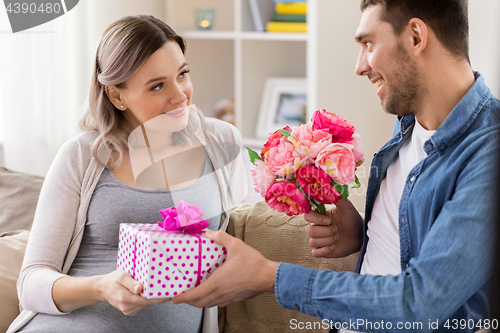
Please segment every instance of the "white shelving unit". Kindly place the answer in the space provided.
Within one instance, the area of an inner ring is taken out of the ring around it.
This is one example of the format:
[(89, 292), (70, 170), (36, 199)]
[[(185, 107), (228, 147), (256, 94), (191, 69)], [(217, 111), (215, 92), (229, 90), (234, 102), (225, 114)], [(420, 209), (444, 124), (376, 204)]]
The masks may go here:
[[(307, 113), (308, 119), (317, 108), (317, 83), (318, 79), (317, 58), (317, 0), (308, 0), (308, 11), (307, 15), (308, 33), (271, 33), (254, 31), (248, 0), (167, 0), (167, 22), (182, 36), (187, 40), (188, 45), (187, 60), (192, 70), (191, 75), (195, 89), (194, 102), (209, 114), (215, 103), (214, 98), (233, 98), (235, 106), (235, 125), (243, 135), (244, 145), (258, 147), (264, 143), (264, 139), (259, 139), (254, 137), (265, 80), (269, 77), (305, 77), (307, 81)], [(216, 12), (214, 30), (206, 31), (194, 30), (194, 8), (215, 8)]]
[(221, 31), (198, 31), (184, 31), (183, 37), (190, 39), (205, 39), (238, 40), (249, 40), (272, 41), (272, 40), (279, 41), (307, 41), (309, 35), (306, 33), (279, 33), (257, 32), (243, 32)]

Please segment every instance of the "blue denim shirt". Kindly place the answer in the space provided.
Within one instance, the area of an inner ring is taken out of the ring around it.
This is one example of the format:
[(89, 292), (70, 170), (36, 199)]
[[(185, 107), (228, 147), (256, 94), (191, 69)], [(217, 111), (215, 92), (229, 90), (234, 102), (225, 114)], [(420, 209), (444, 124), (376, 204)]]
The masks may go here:
[[(491, 273), (494, 237), (494, 200), (498, 183), (496, 175), (496, 160), (497, 142), (500, 132), (500, 101), (493, 97), (480, 74), (475, 72), (476, 82), (423, 147), (428, 156), (413, 168), (407, 178), (399, 207), (399, 226), (402, 274), (395, 276), (377, 276), (346, 272), (322, 271), (284, 263), (278, 265), (275, 282), (275, 296), (282, 307), (331, 321), (330, 326), (363, 331), (394, 331), (414, 325), (410, 331), (433, 331), (439, 325), (438, 331), (476, 331), (489, 314), (486, 296), (486, 285)], [(370, 221), (373, 207), (381, 182), (385, 178), (387, 169), (402, 145), (411, 135), (415, 121), (414, 115), (398, 117), (393, 136), (373, 158), (367, 193), (365, 220)], [(366, 222), (363, 244), (357, 269), (359, 273), (368, 240)], [(473, 328), (463, 327), (464, 320), (469, 320), (466, 324)]]

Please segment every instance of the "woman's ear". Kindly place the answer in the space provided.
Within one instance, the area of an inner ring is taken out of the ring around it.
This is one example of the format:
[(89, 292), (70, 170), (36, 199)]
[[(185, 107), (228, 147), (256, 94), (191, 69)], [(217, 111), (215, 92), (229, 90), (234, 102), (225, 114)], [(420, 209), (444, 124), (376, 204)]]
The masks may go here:
[(409, 35), (409, 38), (411, 38), (410, 47), (413, 52), (414, 56), (418, 58), (420, 56), (427, 46), (429, 35), (428, 26), (420, 19), (416, 18), (412, 18), (409, 22), (407, 27)]
[(126, 105), (124, 103), (122, 95), (120, 89), (115, 86), (105, 86), (105, 91), (109, 99), (118, 110), (124, 111), (127, 109)]

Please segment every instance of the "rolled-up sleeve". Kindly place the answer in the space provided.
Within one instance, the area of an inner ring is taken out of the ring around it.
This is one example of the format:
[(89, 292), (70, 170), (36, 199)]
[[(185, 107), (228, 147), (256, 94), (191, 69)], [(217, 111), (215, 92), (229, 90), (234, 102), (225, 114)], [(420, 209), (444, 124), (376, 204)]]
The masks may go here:
[(318, 271), (314, 269), (285, 263), (280, 263), (277, 269), (275, 279), (275, 295), (278, 302), (282, 307), (287, 309), (304, 312), (310, 312), (306, 308), (311, 306), (312, 292), (314, 280)]

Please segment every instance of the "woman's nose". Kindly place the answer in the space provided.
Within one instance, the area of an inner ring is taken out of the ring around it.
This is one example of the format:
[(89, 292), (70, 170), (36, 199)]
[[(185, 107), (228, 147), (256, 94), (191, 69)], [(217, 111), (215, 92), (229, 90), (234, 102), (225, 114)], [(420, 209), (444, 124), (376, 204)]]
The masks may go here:
[(183, 89), (181, 88), (184, 88), (180, 85), (175, 85), (171, 92), (170, 101), (171, 104), (182, 104), (187, 101), (187, 96)]

